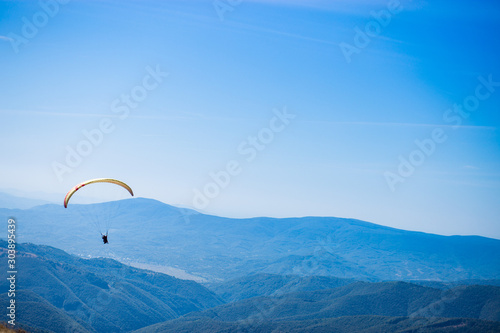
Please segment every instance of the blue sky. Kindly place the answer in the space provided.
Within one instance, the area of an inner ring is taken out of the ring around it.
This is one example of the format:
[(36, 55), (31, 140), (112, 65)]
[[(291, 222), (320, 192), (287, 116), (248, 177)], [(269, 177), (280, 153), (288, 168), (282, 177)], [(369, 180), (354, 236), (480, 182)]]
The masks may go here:
[(0, 188), (63, 194), (76, 183), (90, 178), (113, 177), (130, 183), (136, 194), (218, 215), (237, 217), (264, 216), (327, 216), (350, 217), (399, 228), (444, 234), (474, 234), (500, 238), (500, 61), (500, 3), (486, 0), (479, 5), (471, 1), (270, 1), (62, 1), (0, 1), (0, 157)]

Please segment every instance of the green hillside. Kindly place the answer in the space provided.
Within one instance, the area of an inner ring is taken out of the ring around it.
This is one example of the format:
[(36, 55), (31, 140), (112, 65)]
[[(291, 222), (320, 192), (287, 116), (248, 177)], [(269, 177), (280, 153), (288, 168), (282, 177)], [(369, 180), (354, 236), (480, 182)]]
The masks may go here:
[[(383, 282), (379, 283), (355, 282), (334, 288), (311, 291), (299, 291), (277, 296), (259, 296), (218, 306), (204, 311), (187, 314), (182, 318), (149, 327), (137, 332), (181, 332), (196, 331), (203, 326), (209, 327), (208, 332), (267, 332), (272, 331), (325, 332), (495, 332), (500, 326), (500, 286), (461, 286), (444, 290), (403, 282)], [(269, 287), (276, 285), (277, 276), (268, 277)], [(265, 279), (260, 276), (260, 285)], [(291, 277), (282, 277), (286, 282)], [(253, 287), (252, 281), (246, 283)]]
[(295, 321), (269, 320), (254, 322), (227, 322), (215, 319), (207, 318), (192, 320), (183, 318), (160, 324), (153, 325), (133, 332), (134, 333), (189, 333), (193, 332), (216, 333), (251, 332), (263, 333), (267, 332), (316, 333), (328, 333), (332, 332), (339, 333), (408, 333), (498, 333), (500, 329), (500, 323), (473, 319), (422, 318), (367, 316), (348, 316), (348, 317)]
[(289, 275), (283, 276), (275, 274), (254, 274), (224, 282), (206, 285), (228, 303), (258, 296), (273, 296), (291, 293), (291, 292), (329, 289), (349, 284), (355, 282), (354, 280), (323, 276), (304, 276)]
[(437, 289), (404, 282), (383, 282), (379, 283), (358, 282), (331, 289), (312, 291), (301, 291), (273, 297), (265, 296), (256, 297), (223, 305), (197, 314), (188, 315), (215, 318), (225, 321), (234, 321), (243, 320), (265, 313), (267, 317), (274, 319), (301, 320), (361, 315), (428, 317), (446, 317), (451, 318), (458, 317), (500, 321), (500, 287), (492, 286), (461, 286), (446, 290)]
[[(18, 244), (16, 294), (18, 323), (38, 333), (53, 332), (162, 332), (264, 332), (272, 331), (307, 332), (497, 332), (500, 322), (500, 287), (483, 281), (483, 285), (474, 284), (438, 283), (434, 286), (397, 281), (389, 282), (365, 282), (321, 276), (258, 274), (210, 285), (212, 291), (195, 282), (180, 280), (164, 274), (129, 267), (111, 259), (82, 259), (52, 247), (29, 244)], [(0, 261), (6, 263), (6, 241), (0, 241)], [(0, 275), (0, 287), (9, 290), (5, 270)], [(8, 300), (7, 294), (1, 294), (0, 305), (6, 307)]]
[[(192, 281), (180, 280), (164, 274), (132, 268), (110, 259), (82, 259), (67, 254), (60, 250), (46, 246), (39, 246), (31, 244), (20, 244), (16, 258), (18, 270), (16, 289), (18, 290), (20, 311), (20, 322), (35, 327), (51, 329), (55, 327), (58, 332), (65, 332), (68, 326), (75, 325), (74, 331), (119, 332), (127, 331), (178, 317), (189, 312), (202, 310), (222, 303), (216, 295), (204, 287)], [(1, 275), (0, 287), (8, 291), (8, 282), (5, 275), (7, 270), (3, 269)], [(0, 241), (0, 260), (6, 263), (5, 241)], [(22, 295), (24, 291), (29, 291), (29, 299)], [(52, 322), (46, 322), (45, 318), (57, 318)]]
[[(37, 332), (49, 332), (60, 333), (73, 332), (78, 333), (91, 332), (95, 332), (90, 325), (83, 323), (79, 323), (68, 315), (65, 311), (57, 308), (41, 297), (29, 290), (16, 291), (16, 313), (18, 316), (17, 322), (23, 325), (38, 328)], [(10, 299), (6, 293), (0, 295), (0, 305), (3, 309), (8, 306)], [(30, 328), (28, 332), (36, 332)]]

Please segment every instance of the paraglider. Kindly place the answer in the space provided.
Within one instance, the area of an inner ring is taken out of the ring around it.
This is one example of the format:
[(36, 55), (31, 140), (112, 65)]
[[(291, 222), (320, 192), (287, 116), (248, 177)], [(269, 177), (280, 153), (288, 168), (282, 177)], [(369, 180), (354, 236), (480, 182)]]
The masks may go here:
[[(70, 200), (73, 195), (81, 188), (90, 184), (97, 183), (109, 183), (119, 185), (125, 189), (129, 192), (131, 196), (134, 196), (132, 189), (125, 183), (121, 181), (115, 179), (109, 178), (100, 178), (88, 180), (77, 185), (70, 190), (66, 195), (64, 199), (64, 207), (67, 208)], [(104, 234), (101, 230), (99, 230), (104, 244), (108, 244), (108, 230), (106, 230)], [(99, 223), (97, 220), (96, 225), (100, 228)]]
[(115, 179), (107, 178), (97, 178), (99, 179), (94, 179), (83, 182), (77, 185), (70, 190), (66, 195), (64, 201), (64, 207), (67, 208), (68, 203), (73, 194), (81, 188), (87, 185), (94, 183), (111, 183), (122, 186), (124, 188), (133, 196), (134, 195), (132, 189), (126, 184), (125, 183)]

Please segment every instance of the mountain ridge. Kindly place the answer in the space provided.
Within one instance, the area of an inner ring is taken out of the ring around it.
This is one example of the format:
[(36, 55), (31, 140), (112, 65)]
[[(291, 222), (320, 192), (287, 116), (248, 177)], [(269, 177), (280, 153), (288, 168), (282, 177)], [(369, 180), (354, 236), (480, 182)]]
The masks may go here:
[[(388, 226), (350, 217), (342, 217), (322, 215), (312, 215), (281, 217), (257, 216), (247, 217), (234, 217), (218, 215), (197, 211), (196, 209), (187, 207), (182, 207), (166, 203), (156, 199), (144, 197), (133, 197), (135, 198), (130, 198), (100, 203), (72, 203), (72, 206), (76, 206), (83, 207), (93, 205), (107, 205), (115, 203), (135, 201), (145, 203), (151, 203), (155, 206), (160, 207), (164, 206), (174, 210), (185, 211), (189, 215), (201, 215), (235, 221), (245, 221), (257, 219), (265, 219), (270, 221), (277, 220), (284, 220), (291, 219), (295, 220), (302, 219), (338, 219), (347, 222), (352, 222), (354, 225), (366, 227), (373, 227), (380, 230), (384, 229), (394, 231), (410, 232), (418, 234), (431, 235), (443, 237), (458, 237), (475, 238), (499, 240), (497, 238), (479, 235), (456, 235), (458, 234), (445, 235), (419, 230), (411, 230)], [(4, 209), (23, 210), (40, 207), (49, 207), (60, 208), (62, 204), (60, 205), (56, 203), (45, 201), (47, 202), (39, 201), (43, 203), (27, 208), (16, 208), (0, 207), (0, 209)], [(12, 196), (14, 198), (26, 200), (39, 200)], [(0, 195), (5, 193), (0, 192)]]
[[(277, 330), (303, 332), (337, 331), (342, 332), (441, 332), (493, 332), (500, 328), (500, 285), (483, 285), (439, 285), (432, 287), (403, 281), (369, 282), (322, 276), (285, 276), (274, 274), (259, 274), (211, 285), (210, 290), (193, 281), (183, 281), (167, 275), (134, 268), (109, 258), (84, 259), (50, 246), (30, 243), (17, 243), (16, 263), (19, 271), (16, 282), (16, 301), (20, 324), (33, 328), (35, 332), (142, 332), (228, 332)], [(0, 257), (6, 259), (8, 242), (0, 240)], [(5, 269), (0, 275), (0, 288), (9, 289)], [(6, 306), (9, 301), (7, 294), (0, 294), (0, 305)]]
[(346, 285), (328, 289), (292, 292), (276, 296), (256, 296), (225, 304), (206, 310), (187, 314), (180, 318), (139, 329), (134, 333), (159, 332), (188, 332), (193, 331), (216, 332), (265, 332), (270, 331), (305, 332), (493, 332), (500, 330), (500, 287), (492, 286), (460, 286), (446, 290), (441, 290), (401, 281), (371, 283), (358, 281)]
[[(0, 218), (14, 217), (18, 220), (17, 233), (20, 241), (54, 246), (82, 257), (110, 257), (126, 263), (148, 264), (152, 267), (169, 267), (182, 270), (200, 281), (214, 282), (257, 273), (265, 273), (287, 275), (319, 275), (370, 281), (395, 280), (417, 280), (452, 281), (471, 279), (500, 279), (500, 260), (494, 256), (485, 256), (484, 253), (500, 253), (500, 240), (479, 236), (445, 236), (393, 228), (359, 220), (330, 217), (266, 218), (235, 219), (202, 214), (195, 211), (168, 205), (153, 199), (136, 198), (105, 203), (85, 205), (71, 205), (66, 209), (61, 206), (50, 204), (23, 210), (0, 209)], [(99, 234), (90, 222), (90, 218), (103, 218), (112, 225), (109, 236), (110, 245), (102, 246)], [(82, 213), (88, 209), (92, 210), (91, 215)]]
[[(129, 267), (109, 258), (83, 259), (49, 246), (30, 244), (16, 244), (16, 266), (18, 270), (16, 277), (17, 304), (22, 314), (34, 320), (25, 322), (30, 327), (37, 321), (42, 329), (52, 329), (50, 321), (42, 321), (46, 316), (42, 312), (55, 316), (62, 326), (57, 332), (68, 332), (67, 327), (77, 327), (74, 331), (120, 332), (175, 318), (192, 311), (209, 308), (223, 303), (216, 295), (204, 287), (192, 281), (185, 281), (163, 274)], [(0, 257), (7, 264), (7, 242), (0, 240)], [(9, 291), (6, 269), (0, 273), (0, 287)], [(9, 301), (4, 293), (1, 299), (2, 305)], [(27, 300), (23, 298), (25, 291), (31, 292)]]

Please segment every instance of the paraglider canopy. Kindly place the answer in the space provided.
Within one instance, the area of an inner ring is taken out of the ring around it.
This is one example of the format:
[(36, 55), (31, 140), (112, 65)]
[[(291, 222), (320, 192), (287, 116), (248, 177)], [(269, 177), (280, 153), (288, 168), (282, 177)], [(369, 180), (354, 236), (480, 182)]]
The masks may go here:
[(76, 191), (77, 191), (81, 188), (87, 185), (95, 183), (112, 183), (120, 186), (126, 189), (132, 196), (134, 195), (132, 190), (128, 185), (121, 181), (115, 179), (109, 178), (100, 178), (96, 179), (88, 180), (77, 185), (70, 190), (66, 195), (64, 201), (64, 207), (67, 208), (70, 199)]

